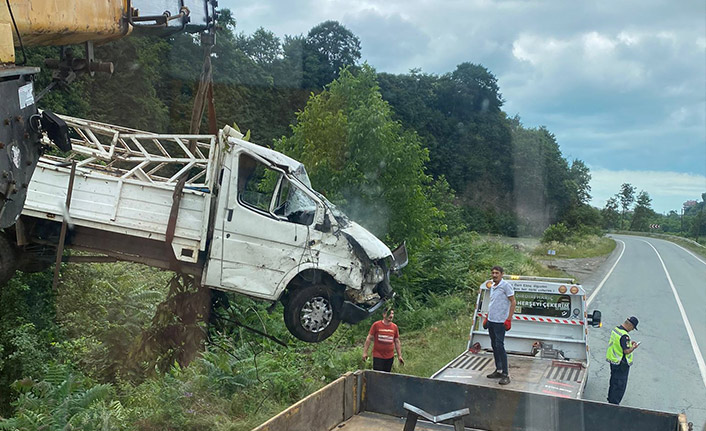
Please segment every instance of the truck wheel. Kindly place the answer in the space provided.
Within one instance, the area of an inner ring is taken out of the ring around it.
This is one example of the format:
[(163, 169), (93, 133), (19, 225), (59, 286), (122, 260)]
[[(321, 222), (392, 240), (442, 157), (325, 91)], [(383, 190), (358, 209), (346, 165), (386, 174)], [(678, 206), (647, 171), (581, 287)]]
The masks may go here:
[(332, 288), (324, 284), (317, 284), (298, 288), (292, 292), (284, 303), (284, 322), (291, 334), (303, 341), (312, 343), (323, 341), (332, 335), (340, 324), (337, 307), (338, 299)]
[(17, 263), (17, 256), (16, 249), (4, 235), (0, 234), (0, 286), (4, 285), (8, 281), (12, 278), (15, 272)]

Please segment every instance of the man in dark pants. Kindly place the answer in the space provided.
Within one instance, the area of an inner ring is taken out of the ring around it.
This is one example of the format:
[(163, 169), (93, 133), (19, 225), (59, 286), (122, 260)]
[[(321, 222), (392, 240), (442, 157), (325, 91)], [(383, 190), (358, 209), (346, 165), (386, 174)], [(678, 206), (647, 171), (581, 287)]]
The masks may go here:
[(606, 355), (606, 359), (610, 364), (611, 373), (609, 390), (607, 399), (609, 403), (618, 405), (621, 401), (624, 395), (626, 389), (630, 367), (633, 361), (633, 352), (639, 344), (630, 340), (628, 333), (634, 329), (637, 331), (638, 319), (633, 316), (627, 319), (623, 324), (613, 329), (611, 335)]
[(483, 322), (487, 327), (495, 360), (496, 370), (492, 373), (486, 376), (489, 378), (500, 378), (499, 384), (505, 385), (510, 383), (507, 355), (504, 346), (504, 342), (505, 332), (511, 328), (511, 323), (516, 304), (513, 288), (511, 284), (503, 279), (504, 271), (502, 267), (498, 266), (494, 266), (491, 271), (492, 283), (490, 287), (490, 299), (488, 310), (487, 322)]
[(373, 370), (390, 372), (394, 361), (395, 350), (400, 364), (404, 366), (404, 360), (401, 353), (401, 343), (399, 337), (399, 330), (396, 324), (391, 321), (394, 319), (394, 310), (390, 309), (383, 312), (383, 319), (374, 323), (370, 329), (363, 348), (363, 361), (367, 361), (370, 343), (373, 342)]

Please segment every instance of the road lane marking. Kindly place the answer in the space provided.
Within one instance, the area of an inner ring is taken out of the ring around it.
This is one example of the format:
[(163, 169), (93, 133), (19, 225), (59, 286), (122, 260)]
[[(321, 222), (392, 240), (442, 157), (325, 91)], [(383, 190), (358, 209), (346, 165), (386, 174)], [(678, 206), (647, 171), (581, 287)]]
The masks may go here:
[(664, 262), (659, 253), (653, 245), (647, 241), (640, 239), (640, 241), (644, 242), (650, 246), (656, 253), (661, 263), (675, 298), (688, 334), (697, 362), (702, 378), (705, 388), (706, 386), (706, 363), (695, 338), (694, 333), (687, 317), (679, 296)]
[(622, 249), (620, 254), (611, 268), (595, 290), (591, 294), (586, 302), (586, 307), (588, 307), (594, 299), (612, 273), (615, 268), (623, 255), (626, 247), (624, 242), (620, 240), (613, 238), (616, 241), (622, 244)]
[(669, 241), (669, 242), (685, 251), (691, 255), (696, 259), (705, 265), (706, 265), (706, 261), (703, 260), (687, 249), (673, 242)]

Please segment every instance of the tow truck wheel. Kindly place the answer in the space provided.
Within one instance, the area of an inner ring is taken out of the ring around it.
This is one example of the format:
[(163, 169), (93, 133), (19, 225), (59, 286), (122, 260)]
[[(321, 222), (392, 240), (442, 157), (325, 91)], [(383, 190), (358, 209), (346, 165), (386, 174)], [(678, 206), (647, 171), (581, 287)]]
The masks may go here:
[(303, 341), (312, 343), (323, 341), (332, 335), (340, 324), (337, 307), (339, 301), (336, 294), (332, 288), (324, 284), (314, 284), (295, 289), (284, 303), (284, 322), (291, 334)]
[(0, 234), (0, 287), (1, 287), (12, 278), (15, 272), (17, 263), (17, 252), (13, 245), (3, 234)]

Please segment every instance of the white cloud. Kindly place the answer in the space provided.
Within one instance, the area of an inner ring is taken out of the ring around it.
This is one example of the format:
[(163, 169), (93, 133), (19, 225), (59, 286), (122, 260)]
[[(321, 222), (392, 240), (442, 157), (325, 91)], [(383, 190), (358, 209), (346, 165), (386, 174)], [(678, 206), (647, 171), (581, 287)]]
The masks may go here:
[(591, 169), (591, 193), (593, 197), (591, 204), (602, 209), (608, 199), (618, 193), (622, 184), (629, 183), (636, 187), (638, 193), (643, 190), (647, 192), (652, 199), (652, 207), (656, 212), (665, 213), (671, 210), (679, 211), (686, 200), (701, 200), (701, 194), (706, 192), (706, 176), (675, 172)]

